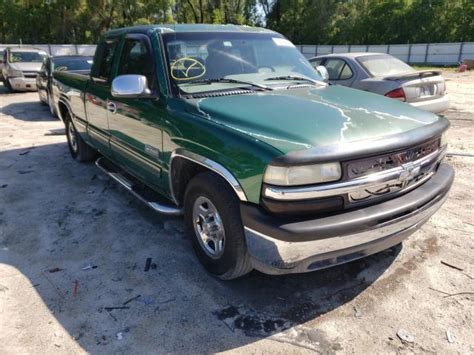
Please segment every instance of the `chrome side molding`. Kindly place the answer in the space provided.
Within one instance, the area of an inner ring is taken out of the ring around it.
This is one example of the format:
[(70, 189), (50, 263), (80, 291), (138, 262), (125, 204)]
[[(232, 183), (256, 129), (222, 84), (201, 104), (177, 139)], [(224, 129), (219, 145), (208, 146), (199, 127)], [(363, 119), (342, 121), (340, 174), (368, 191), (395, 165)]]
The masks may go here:
[(170, 157), (169, 169), (170, 183), (170, 190), (174, 200), (177, 202), (175, 196), (173, 189), (171, 177), (172, 166), (174, 158), (183, 158), (189, 160), (205, 167), (214, 172), (218, 174), (226, 180), (231, 186), (241, 201), (248, 201), (245, 193), (237, 179), (232, 175), (232, 173), (220, 164), (214, 161), (197, 154), (188, 151), (183, 149), (177, 149), (173, 151)]
[(167, 215), (182, 215), (184, 211), (180, 208), (165, 205), (159, 202), (155, 201), (150, 201), (146, 198), (134, 190), (132, 182), (127, 179), (124, 175), (119, 172), (113, 171), (106, 166), (106, 158), (101, 157), (96, 160), (95, 165), (105, 173), (117, 182), (141, 201), (154, 210), (159, 213)]

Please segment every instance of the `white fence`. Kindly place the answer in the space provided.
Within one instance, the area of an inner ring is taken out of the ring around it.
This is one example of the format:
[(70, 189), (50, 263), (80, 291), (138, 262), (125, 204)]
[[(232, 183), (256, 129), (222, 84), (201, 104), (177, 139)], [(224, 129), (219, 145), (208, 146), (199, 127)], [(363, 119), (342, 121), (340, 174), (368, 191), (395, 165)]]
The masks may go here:
[[(93, 56), (95, 52), (96, 45), (78, 45), (62, 44), (54, 45), (44, 44), (32, 45), (28, 44), (24, 44), (20, 46), (22, 47), (35, 48), (43, 50), (49, 54), (54, 56), (65, 55), (80, 55)], [(0, 44), (0, 51), (7, 47), (21, 47), (17, 44)]]
[(457, 43), (442, 43), (387, 45), (300, 45), (296, 46), (308, 59), (315, 56), (333, 53), (362, 52), (375, 52), (388, 53), (408, 63), (412, 63), (440, 65), (455, 65), (466, 59), (474, 59), (474, 42), (461, 42)]
[[(335, 53), (358, 52), (377, 52), (388, 53), (408, 63), (414, 63), (440, 65), (455, 65), (466, 59), (474, 59), (474, 42), (461, 42), (457, 43), (441, 43), (419, 44), (383, 45), (301, 45), (295, 46), (308, 58), (320, 55)], [(23, 47), (33, 47), (44, 50), (51, 55), (94, 55), (96, 45), (51, 45), (47, 44), (35, 45), (30, 45), (24, 44)], [(6, 47), (18, 47), (18, 44), (0, 44), (0, 51)]]

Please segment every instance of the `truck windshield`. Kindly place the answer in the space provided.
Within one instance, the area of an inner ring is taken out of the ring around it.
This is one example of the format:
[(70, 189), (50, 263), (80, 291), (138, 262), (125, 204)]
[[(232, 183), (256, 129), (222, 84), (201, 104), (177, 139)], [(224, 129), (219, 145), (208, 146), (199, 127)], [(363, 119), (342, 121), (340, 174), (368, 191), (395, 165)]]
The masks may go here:
[(25, 62), (43, 62), (45, 55), (43, 55), (38, 52), (29, 52), (13, 51), (11, 52), (10, 53), (10, 63)]
[(305, 58), (290, 41), (275, 33), (206, 32), (168, 33), (163, 35), (170, 77), (174, 89), (186, 93), (194, 93), (232, 89), (238, 87), (247, 87), (257, 89), (265, 89), (286, 88), (291, 84), (301, 82), (306, 84), (319, 83), (322, 79)]

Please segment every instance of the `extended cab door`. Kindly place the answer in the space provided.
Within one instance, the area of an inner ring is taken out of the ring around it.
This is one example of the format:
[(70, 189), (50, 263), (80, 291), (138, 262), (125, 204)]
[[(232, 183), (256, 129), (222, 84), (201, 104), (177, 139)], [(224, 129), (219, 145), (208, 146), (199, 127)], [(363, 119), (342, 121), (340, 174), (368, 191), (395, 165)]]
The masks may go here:
[(110, 145), (109, 147), (110, 134), (107, 115), (111, 88), (112, 71), (115, 55), (118, 49), (119, 37), (105, 39), (99, 43), (94, 59), (94, 63), (91, 72), (91, 79), (86, 89), (85, 98), (85, 105), (88, 123), (88, 134), (97, 149), (106, 155), (110, 155)]
[(162, 120), (164, 116), (164, 104), (158, 100), (158, 84), (155, 61), (152, 46), (149, 37), (143, 34), (129, 34), (124, 38), (116, 76), (133, 74), (146, 76), (149, 88), (153, 94), (151, 98), (119, 98), (111, 97), (110, 102), (115, 108), (115, 112), (109, 112), (109, 126), (111, 134), (111, 139), (110, 143), (114, 159), (124, 167), (149, 185), (159, 189), (162, 183), (162, 169), (160, 161), (162, 150)]

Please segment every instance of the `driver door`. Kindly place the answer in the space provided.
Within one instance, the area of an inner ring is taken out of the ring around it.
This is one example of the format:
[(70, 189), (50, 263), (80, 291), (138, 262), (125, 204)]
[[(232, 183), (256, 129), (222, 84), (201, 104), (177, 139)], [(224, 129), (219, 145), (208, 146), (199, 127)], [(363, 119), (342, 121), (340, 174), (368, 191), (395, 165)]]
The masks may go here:
[(108, 114), (111, 137), (110, 145), (115, 160), (124, 167), (150, 186), (160, 189), (162, 182), (162, 167), (160, 161), (162, 153), (162, 119), (166, 112), (161, 102), (157, 100), (158, 83), (156, 79), (155, 64), (151, 42), (147, 36), (140, 34), (129, 34), (124, 39), (118, 68), (116, 76), (133, 74), (146, 76), (150, 90), (155, 94), (152, 98), (119, 98), (110, 96), (109, 105), (114, 108)]

